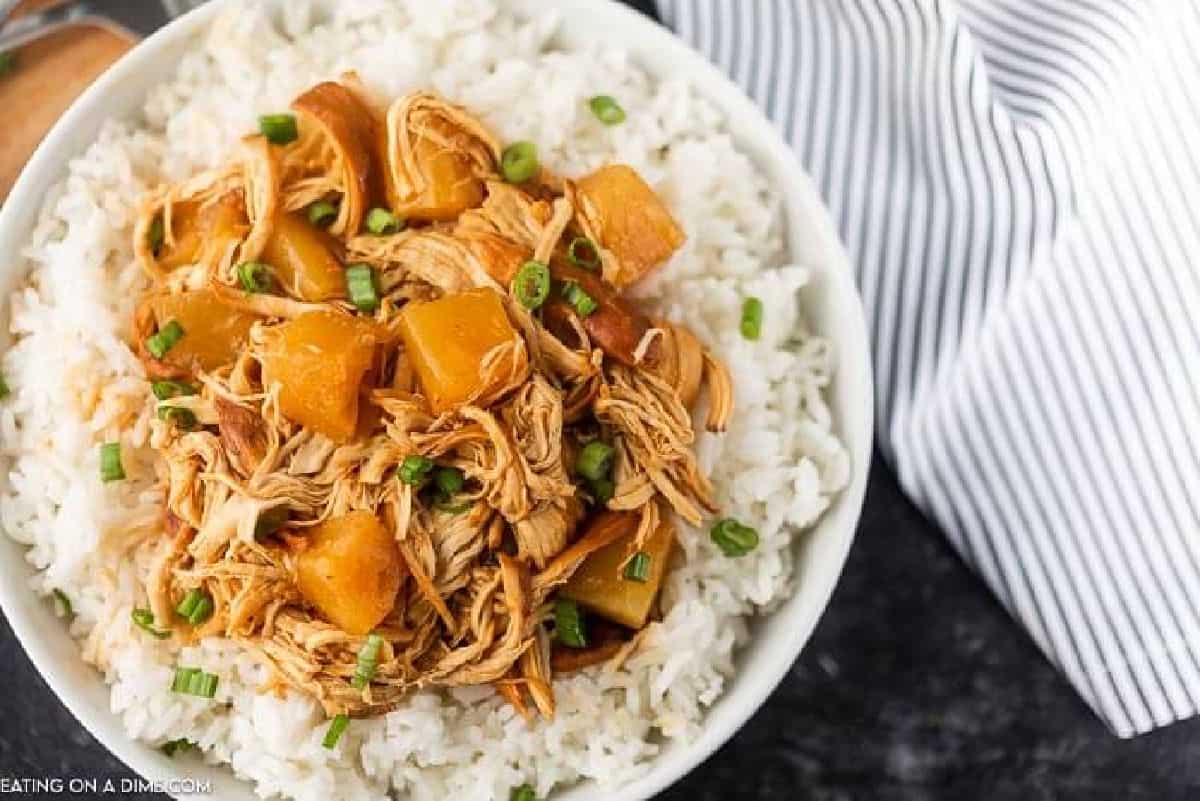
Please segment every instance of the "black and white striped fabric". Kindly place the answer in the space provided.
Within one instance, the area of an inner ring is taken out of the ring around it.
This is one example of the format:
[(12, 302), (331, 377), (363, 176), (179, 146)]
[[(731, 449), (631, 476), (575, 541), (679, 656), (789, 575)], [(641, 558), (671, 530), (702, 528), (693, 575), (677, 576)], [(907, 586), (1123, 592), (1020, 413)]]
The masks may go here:
[(930, 515), (1096, 711), (1122, 737), (1195, 714), (1200, 707), (1200, 207), (1200, 7), (1194, 0), (657, 0), (664, 21), (733, 77), (780, 127), (821, 189), (856, 266), (873, 338), (880, 445), (912, 498)]

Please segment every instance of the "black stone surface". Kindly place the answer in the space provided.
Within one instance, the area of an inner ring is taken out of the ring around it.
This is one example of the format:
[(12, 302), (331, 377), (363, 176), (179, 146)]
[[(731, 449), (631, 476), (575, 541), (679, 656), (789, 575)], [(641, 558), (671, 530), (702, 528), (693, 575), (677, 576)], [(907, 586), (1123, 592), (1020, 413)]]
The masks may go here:
[[(889, 471), (874, 464), (864, 517), (841, 582), (812, 640), (782, 685), (736, 737), (696, 771), (661, 796), (662, 801), (785, 801), (1171, 801), (1200, 798), (1200, 721), (1185, 722), (1129, 742), (1110, 735), (922, 516), (904, 499)], [(5, 622), (0, 619), (0, 778), (88, 777), (118, 781), (135, 776), (82, 729), (34, 671)], [(166, 797), (143, 794), (125, 796), (139, 801)], [(651, 0), (630, 2), (647, 10)], [(34, 795), (4, 794), (5, 798), (30, 798)]]

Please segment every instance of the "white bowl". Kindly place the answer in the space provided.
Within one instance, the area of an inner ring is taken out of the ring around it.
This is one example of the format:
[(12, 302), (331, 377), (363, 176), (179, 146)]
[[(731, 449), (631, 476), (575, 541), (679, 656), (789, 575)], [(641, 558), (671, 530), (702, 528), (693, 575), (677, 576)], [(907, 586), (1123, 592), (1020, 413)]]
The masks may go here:
[[(817, 192), (771, 124), (743, 93), (706, 61), (662, 27), (611, 0), (558, 0), (564, 42), (607, 40), (628, 51), (637, 63), (657, 78), (682, 77), (725, 114), (733, 137), (785, 197), (787, 236), (793, 260), (816, 268), (814, 280), (803, 293), (807, 316), (813, 328), (833, 341), (837, 355), (836, 376), (828, 397), (837, 429), (852, 458), (852, 479), (820, 522), (798, 545), (797, 591), (769, 617), (756, 623), (752, 642), (740, 652), (737, 675), (708, 713), (699, 739), (665, 749), (642, 778), (621, 789), (620, 797), (633, 801), (650, 798), (684, 775), (730, 738), (765, 700), (794, 663), (829, 600), (851, 543), (863, 500), (871, 454), (873, 396), (864, 318), (848, 260)], [(56, 694), (97, 740), (146, 779), (165, 781), (187, 777), (212, 783), (212, 795), (194, 796), (178, 792), (176, 797), (253, 801), (251, 785), (237, 780), (228, 768), (170, 761), (155, 749), (131, 739), (109, 707), (109, 691), (97, 673), (81, 660), (78, 647), (45, 603), (29, 589), (30, 569), (19, 544), (0, 536), (0, 606), (33, 663)], [(173, 72), (181, 55), (230, 0), (215, 0), (163, 28), (127, 54), (78, 99), (42, 143), (0, 211), (0, 254), (16, 254), (27, 242), (48, 189), (64, 176), (67, 162), (91, 144), (106, 117), (134, 115), (141, 108), (148, 90)], [(558, 795), (565, 801), (598, 801), (615, 796), (611, 789), (583, 783)], [(0, 263), (0, 297), (5, 298), (25, 280), (11, 259)], [(544, 0), (507, 0), (518, 12), (540, 10)]]

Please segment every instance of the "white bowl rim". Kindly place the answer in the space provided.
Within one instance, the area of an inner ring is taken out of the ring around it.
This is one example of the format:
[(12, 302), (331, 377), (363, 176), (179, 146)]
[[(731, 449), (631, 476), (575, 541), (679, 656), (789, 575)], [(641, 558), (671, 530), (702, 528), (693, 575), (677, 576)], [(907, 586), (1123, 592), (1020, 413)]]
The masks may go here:
[[(808, 226), (828, 250), (817, 278), (827, 283), (829, 301), (837, 307), (840, 331), (833, 340), (839, 356), (835, 384), (848, 399), (834, 412), (838, 432), (851, 454), (851, 480), (809, 536), (829, 541), (823, 569), (805, 579), (805, 604), (799, 590), (767, 618), (773, 635), (756, 638), (754, 664), (741, 670), (706, 716), (700, 736), (687, 744), (664, 749), (641, 777), (619, 788), (622, 796), (634, 801), (650, 798), (680, 779), (732, 737), (774, 690), (800, 654), (830, 598), (851, 545), (863, 503), (871, 455), (873, 391), (865, 321), (847, 254), (812, 182), (762, 112), (713, 65), (663, 27), (615, 0), (558, 0), (565, 28), (573, 16), (587, 16), (589, 37), (620, 31), (619, 46), (631, 52), (634, 62), (659, 79), (663, 73), (645, 61), (672, 62), (674, 71), (686, 76), (697, 93), (721, 109), (739, 146), (751, 152), (760, 169), (772, 168), (772, 180), (785, 197), (790, 248), (796, 253), (795, 230)], [(190, 778), (210, 781), (218, 798), (255, 798), (249, 783), (235, 778), (229, 767), (170, 761), (149, 746), (129, 738), (117, 716), (88, 698), (85, 682), (102, 683), (89, 667), (84, 676), (55, 662), (52, 643), (67, 636), (64, 628), (46, 633), (31, 603), (28, 581), (14, 580), (13, 572), (26, 579), (33, 573), (23, 557), (0, 569), (0, 607), (35, 668), (67, 708), (101, 744), (142, 777), (157, 782)], [(154, 62), (170, 62), (234, 0), (212, 0), (168, 24), (137, 45), (81, 95), (47, 135), (23, 171), (0, 211), (0, 252), (17, 253), (33, 228), (46, 189), (61, 178), (66, 164), (85, 145), (73, 130), (94, 130), (106, 115), (106, 99)], [(564, 801), (600, 801), (611, 796), (615, 788), (586, 782), (555, 794)], [(498, 0), (501, 4), (528, 11), (540, 6), (542, 0)], [(1, 535), (2, 547), (22, 556), (26, 547)], [(200, 799), (213, 797), (167, 788), (176, 799)], [(13, 271), (14, 262), (0, 264), (0, 274)]]

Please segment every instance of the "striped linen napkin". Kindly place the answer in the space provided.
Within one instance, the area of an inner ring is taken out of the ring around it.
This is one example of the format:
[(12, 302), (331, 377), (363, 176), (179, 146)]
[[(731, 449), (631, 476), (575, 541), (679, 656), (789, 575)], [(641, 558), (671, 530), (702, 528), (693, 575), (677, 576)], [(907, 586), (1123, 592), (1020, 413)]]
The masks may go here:
[(1111, 729), (1123, 738), (1193, 715), (1200, 702), (1200, 239), (1200, 5), (1192, 0), (656, 0), (663, 20), (733, 77), (767, 112), (793, 146), (831, 209), (856, 267), (873, 339), (880, 446), (911, 498), (931, 517)]

